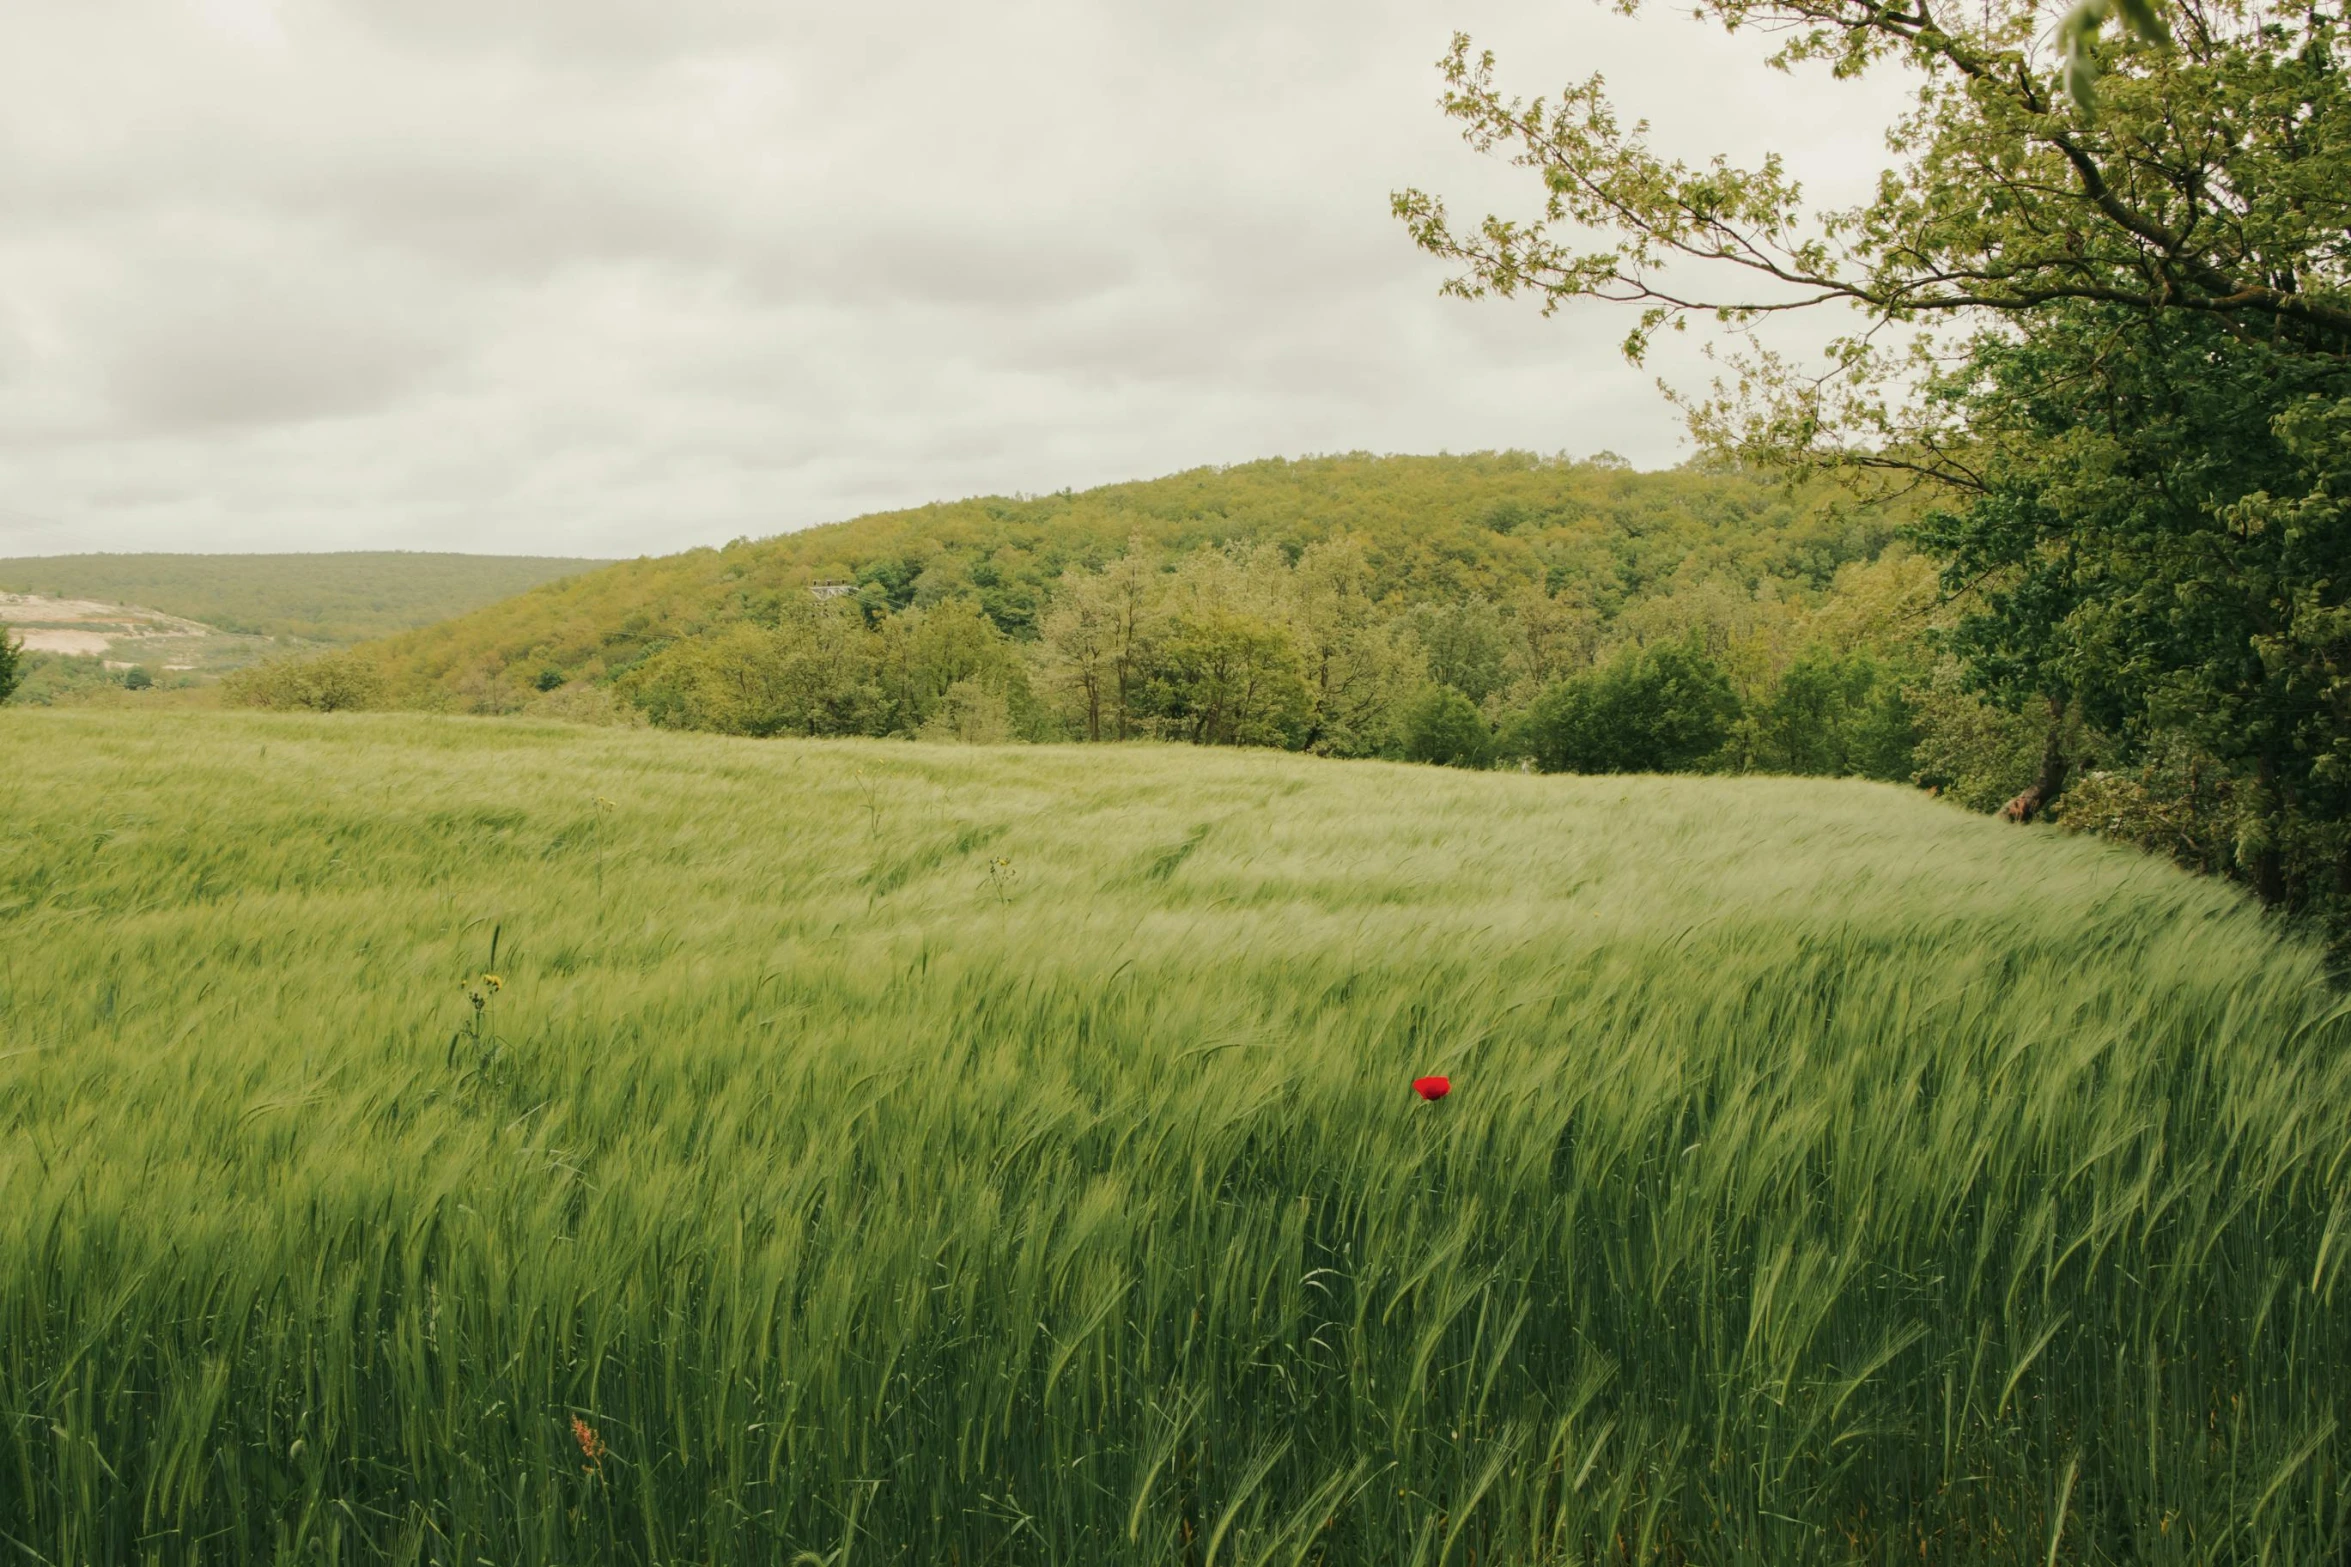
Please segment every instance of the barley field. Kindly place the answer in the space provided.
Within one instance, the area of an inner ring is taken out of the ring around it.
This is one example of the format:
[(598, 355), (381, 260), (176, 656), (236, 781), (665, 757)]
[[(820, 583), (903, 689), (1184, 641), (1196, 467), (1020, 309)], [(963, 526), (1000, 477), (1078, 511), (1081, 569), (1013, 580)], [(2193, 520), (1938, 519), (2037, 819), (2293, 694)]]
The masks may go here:
[(961, 748), (750, 741), (424, 717), (7, 711), (0, 738), (0, 1554), (29, 1563), (212, 1562), (957, 1564), (2340, 1563), (2351, 1546), (2350, 1022), (2312, 952), (2281, 941), (2227, 890), (2124, 851), (1967, 815), (1891, 786), (1810, 781), (1518, 777), (1189, 748)]

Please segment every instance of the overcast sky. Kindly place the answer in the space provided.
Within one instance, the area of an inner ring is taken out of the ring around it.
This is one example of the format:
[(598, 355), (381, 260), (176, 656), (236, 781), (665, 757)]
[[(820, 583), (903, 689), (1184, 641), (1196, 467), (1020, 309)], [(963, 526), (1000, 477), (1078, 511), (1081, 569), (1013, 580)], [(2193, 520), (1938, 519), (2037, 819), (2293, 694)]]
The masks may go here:
[[(1621, 315), (1439, 299), (1443, 266), (1414, 250), (1387, 210), (1390, 191), (1412, 183), (1448, 194), (1458, 214), (1528, 204), (1529, 183), (1465, 148), (1435, 107), (1436, 61), (1457, 26), (1498, 50), (1513, 86), (1543, 92), (1597, 69), (1677, 152), (1783, 150), (1819, 193), (1849, 193), (1880, 161), (1889, 90), (1766, 71), (1763, 40), (1724, 37), (1663, 9), (1630, 21), (1582, 0), (102, 0), (20, 0), (0, 25), (0, 552), (405, 548), (600, 555), (655, 553), (975, 492), (1050, 491), (1270, 455), (1517, 447), (1676, 462), (1683, 442), (1649, 377), (1616, 358)], [(1655, 366), (1686, 373), (1686, 345)]]

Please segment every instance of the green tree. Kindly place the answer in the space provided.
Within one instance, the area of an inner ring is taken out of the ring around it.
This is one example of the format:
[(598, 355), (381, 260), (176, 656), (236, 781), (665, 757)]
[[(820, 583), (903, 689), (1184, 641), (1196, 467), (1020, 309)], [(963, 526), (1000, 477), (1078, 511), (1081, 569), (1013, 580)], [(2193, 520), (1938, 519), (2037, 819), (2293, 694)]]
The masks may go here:
[(859, 610), (844, 600), (795, 604), (775, 628), (739, 621), (709, 636), (677, 642), (635, 670), (623, 685), (655, 724), (743, 735), (833, 735), (875, 733), (886, 727), (888, 710), (879, 679), (879, 639), (865, 627)]
[(5, 702), (15, 690), (23, 677), (24, 655), (21, 643), (10, 633), (0, 629), (0, 702)]
[(1300, 653), (1288, 629), (1276, 622), (1211, 603), (1174, 615), (1155, 648), (1150, 689), (1151, 706), (1166, 734), (1198, 744), (1228, 744), (1294, 747), (1304, 738), (1312, 706)]
[(1071, 568), (1055, 582), (1052, 603), (1041, 620), (1041, 667), (1047, 691), (1059, 697), (1068, 715), (1088, 740), (1127, 739), (1139, 732), (1137, 705), (1150, 643), (1161, 620), (1162, 577), (1143, 540), (1131, 538), (1126, 552), (1097, 571)]
[(1413, 615), (1413, 627), (1426, 654), (1429, 678), (1462, 694), (1475, 706), (1500, 689), (1504, 682), (1511, 641), (1497, 605), (1488, 598), (1475, 598), (1448, 603), (1421, 606)]
[(638, 667), (625, 683), (631, 695), (657, 725), (733, 734), (757, 735), (787, 732), (789, 704), (783, 675), (784, 647), (775, 631), (743, 621), (711, 637), (673, 644)]
[[(1928, 520), (1924, 535), (1947, 556), (1952, 583), (1983, 583), (1950, 638), (1980, 688), (2016, 706), (2045, 701), (2108, 737), (2115, 760), (2160, 778), (2233, 778), (2231, 850), (2216, 861), (2270, 903), (2315, 906), (2351, 887), (2351, 495), (2351, 363), (2243, 338), (2215, 320), (2166, 314), (2150, 321), (2091, 306), (2067, 311), (2016, 341), (1985, 340), (1948, 387), (1976, 434), (1978, 484)], [(2067, 765), (2060, 749), (2034, 788), (2049, 796), (2049, 770)]]
[[(1721, 156), (1695, 166), (1655, 154), (1641, 125), (1622, 125), (1596, 76), (1548, 101), (1515, 99), (1496, 86), (1493, 60), (1459, 35), (1445, 61), (1445, 107), (1474, 146), (1501, 151), (1538, 174), (1544, 199), (1536, 216), (1456, 229), (1438, 198), (1405, 190), (1394, 205), (1418, 243), (1464, 267), (1448, 287), (1462, 295), (1536, 293), (1549, 309), (1582, 297), (1633, 305), (1639, 313), (1625, 348), (1637, 360), (1657, 330), (1710, 314), (1738, 324), (1827, 302), (1858, 308), (1863, 328), (1831, 345), (1824, 375), (1796, 374), (1771, 355), (1751, 356), (1731, 399), (1697, 406), (1700, 426), (1720, 444), (1781, 458), (1803, 451), (1943, 475), (1896, 378), (1917, 362), (1885, 327), (1932, 321), (2026, 320), (2066, 303), (2128, 306), (2144, 315), (2203, 316), (2306, 353), (2338, 355), (2351, 346), (2351, 254), (2342, 242), (2351, 189), (2351, 111), (2339, 61), (2343, 18), (2320, 7), (2238, 0), (2199, 6), (2175, 50), (2126, 39), (2101, 56), (2109, 71), (2096, 116), (2068, 97), (2066, 56), (2046, 49), (2048, 15), (2031, 0), (1950, 9), (1862, 0), (1699, 0), (1698, 15), (1784, 38), (1774, 64), (1824, 63), (1842, 77), (1893, 65), (1919, 77), (1918, 103), (1891, 134), (1898, 161), (1860, 208), (1815, 217), (1777, 156), (1743, 168)], [(1857, 456), (1847, 443), (1867, 432), (1891, 437), (1883, 449)]]
[(1485, 765), (1492, 749), (1492, 737), (1480, 710), (1461, 692), (1448, 686), (1433, 686), (1408, 708), (1403, 718), (1404, 752), (1408, 760), (1445, 766), (1474, 767)]
[[(2104, 4), (2080, 6), (2054, 32), (2033, 0), (1956, 9), (1860, 0), (1699, 0), (1701, 16), (1782, 37), (1776, 64), (1915, 72), (1919, 94), (1891, 135), (1896, 161), (1861, 207), (1814, 216), (1780, 161), (1685, 163), (1652, 152), (1643, 127), (1620, 124), (1595, 77), (1550, 102), (1510, 98), (1464, 37), (1446, 59), (1447, 109), (1476, 146), (1504, 151), (1540, 177), (1543, 205), (1531, 219), (1455, 228), (1438, 199), (1408, 190), (1395, 203), (1418, 243), (1461, 264), (1453, 292), (1617, 301), (1637, 311), (1625, 349), (1637, 361), (1657, 331), (1709, 314), (1744, 330), (1777, 313), (1833, 302), (1860, 316), (1819, 365), (1795, 363), (1750, 337), (1727, 384), (1683, 404), (1709, 448), (1749, 459), (1923, 484), (1941, 505), (1924, 532), (1963, 611), (1950, 639), (1970, 689), (2040, 725), (2039, 761), (2008, 813), (2025, 820), (2057, 801), (2098, 736), (2159, 810), (2167, 789), (2192, 788), (2199, 822), (2226, 804), (2232, 846), (2216, 859), (2275, 905), (2351, 903), (2351, 698), (2338, 675), (2351, 660), (2341, 524), (2344, 433), (2351, 428), (2351, 123), (2342, 8), (2240, 0), (2183, 8), (2176, 48), (2140, 0), (2121, 8), (2136, 37), (2097, 38)], [(2084, 820), (2130, 821), (2145, 815), (2110, 789)]]
[(1290, 575), (1290, 627), (1299, 647), (1310, 689), (1311, 720), (1301, 744), (1324, 756), (1362, 756), (1393, 753), (1399, 698), (1425, 682), (1425, 657), (1397, 615), (1374, 596), (1375, 574), (1362, 539), (1349, 535), (1309, 544)]
[(1521, 700), (1590, 663), (1598, 648), (1599, 618), (1589, 607), (1555, 596), (1540, 586), (1530, 586), (1515, 593), (1508, 604), (1511, 643), (1506, 665), (1513, 690), (1522, 693)]
[(1004, 687), (981, 678), (971, 677), (955, 680), (945, 689), (916, 734), (921, 739), (975, 744), (1002, 744), (1017, 738), (1011, 701)]
[(342, 711), (381, 708), (389, 700), (382, 669), (359, 652), (340, 652), (305, 658), (275, 660), (232, 673), (222, 681), (223, 697), (229, 704), (279, 710)]
[(1661, 773), (1694, 770), (1720, 752), (1738, 715), (1737, 698), (1725, 673), (1699, 647), (1669, 643), (1625, 648), (1604, 665), (1549, 687), (1534, 703), (1516, 728), (1514, 748), (1545, 772), (1612, 773)]
[(1842, 652), (1816, 645), (1806, 648), (1788, 664), (1752, 716), (1755, 734), (1754, 764), (1765, 770), (1795, 774), (1867, 777), (1906, 782), (1913, 772), (1914, 718), (1894, 674), (1867, 649)]
[(1998, 707), (1968, 687), (1966, 672), (1956, 660), (1939, 660), (1926, 679), (1906, 691), (1916, 729), (1912, 781), (1983, 813), (1996, 810), (2030, 788), (2044, 756), (2045, 724), (2036, 716)]
[(903, 617), (896, 624), (905, 631), (902, 639), (891, 639), (900, 652), (890, 660), (887, 680), (896, 704), (895, 727), (911, 732), (928, 720), (952, 690), (960, 686), (993, 692), (1001, 700), (1020, 677), (1020, 664), (1006, 638), (974, 598), (945, 599), (928, 610)]

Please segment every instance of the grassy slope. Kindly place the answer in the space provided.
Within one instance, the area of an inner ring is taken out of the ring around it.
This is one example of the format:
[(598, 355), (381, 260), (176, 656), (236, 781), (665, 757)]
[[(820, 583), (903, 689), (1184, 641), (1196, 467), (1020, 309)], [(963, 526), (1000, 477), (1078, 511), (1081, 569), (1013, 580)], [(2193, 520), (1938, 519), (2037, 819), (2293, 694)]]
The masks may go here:
[[(2340, 1559), (2351, 1334), (2340, 1291), (2351, 1169), (2345, 1027), (2309, 953), (2278, 944), (2227, 890), (2125, 852), (1964, 815), (1904, 790), (1789, 780), (1528, 778), (1184, 749), (966, 751), (871, 743), (763, 743), (457, 719), (0, 713), (0, 1127), (0, 1516), (11, 1539), (51, 1561), (214, 1558), (771, 1561), (855, 1545), (857, 1561), (1367, 1562)], [(457, 1038), (495, 926), (503, 929), (490, 1045)], [(1460, 1086), (1432, 1108), (1404, 1086), (1432, 1069)], [(575, 1414), (610, 1450), (583, 1463)]]
[(398, 638), (380, 650), (397, 686), (411, 695), (485, 705), (500, 681), (525, 685), (544, 668), (597, 678), (627, 667), (661, 644), (758, 611), (763, 602), (821, 580), (850, 580), (878, 562), (904, 567), (899, 580), (934, 565), (959, 582), (971, 576), (988, 611), (1016, 633), (1037, 612), (1040, 585), (1072, 562), (1100, 562), (1136, 536), (1168, 553), (1239, 540), (1299, 545), (1339, 532), (1365, 538), (1382, 590), (1445, 600), (1535, 584), (1570, 585), (1602, 610), (1657, 587), (1685, 562), (1750, 580), (1759, 572), (1822, 585), (1842, 562), (1874, 554), (1892, 534), (1887, 518), (1844, 516), (1823, 495), (1792, 499), (1773, 483), (1742, 474), (1649, 473), (1506, 454), (1427, 457), (1352, 456), (1259, 462), (1028, 500), (988, 497), (879, 514), (770, 539), (618, 564)]
[(131, 604), (198, 621), (225, 630), (339, 645), (389, 635), (471, 611), (555, 579), (594, 569), (604, 562), (579, 559), (392, 552), (276, 555), (106, 554), (0, 559), (0, 590)]

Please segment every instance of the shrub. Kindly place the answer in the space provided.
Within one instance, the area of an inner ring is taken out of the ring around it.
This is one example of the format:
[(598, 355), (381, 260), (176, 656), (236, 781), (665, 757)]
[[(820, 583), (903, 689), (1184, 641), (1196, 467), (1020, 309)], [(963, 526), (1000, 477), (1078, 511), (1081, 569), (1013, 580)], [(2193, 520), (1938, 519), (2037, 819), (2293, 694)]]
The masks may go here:
[(1003, 689), (969, 677), (951, 684), (917, 733), (924, 740), (984, 744), (1004, 744), (1015, 738), (1010, 706)]
[(604, 727), (644, 727), (648, 720), (639, 709), (620, 699), (611, 688), (582, 681), (563, 684), (536, 697), (523, 710), (527, 716)]
[(27, 651), (19, 647), (13, 694), (5, 699), (17, 705), (50, 706), (77, 703), (104, 691), (119, 689), (117, 678), (104, 668), (99, 657)]
[(1458, 767), (1482, 767), (1491, 755), (1492, 741), (1488, 727), (1476, 706), (1459, 691), (1441, 685), (1430, 690), (1407, 710), (1403, 723), (1405, 757), (1411, 761)]
[(1960, 666), (1947, 660), (1936, 667), (1930, 680), (1911, 694), (1919, 725), (1912, 781), (1942, 793), (1972, 810), (1992, 812), (2033, 783), (2044, 743), (2047, 723), (1992, 705), (1965, 688)]
[(146, 667), (135, 665), (123, 673), (122, 686), (127, 690), (140, 691), (152, 689), (155, 683), (152, 673)]
[(1608, 664), (1552, 685), (1537, 698), (1517, 727), (1514, 748), (1547, 772), (1609, 773), (1694, 771), (1721, 750), (1738, 715), (1738, 700), (1723, 670), (1695, 644), (1670, 643), (1620, 651)]
[(277, 710), (343, 711), (387, 706), (387, 686), (380, 669), (355, 653), (333, 653), (309, 658), (276, 660), (235, 672), (223, 681), (223, 699), (231, 705)]
[(23, 674), (24, 656), (22, 645), (10, 634), (0, 630), (0, 702), (6, 701), (20, 683)]

